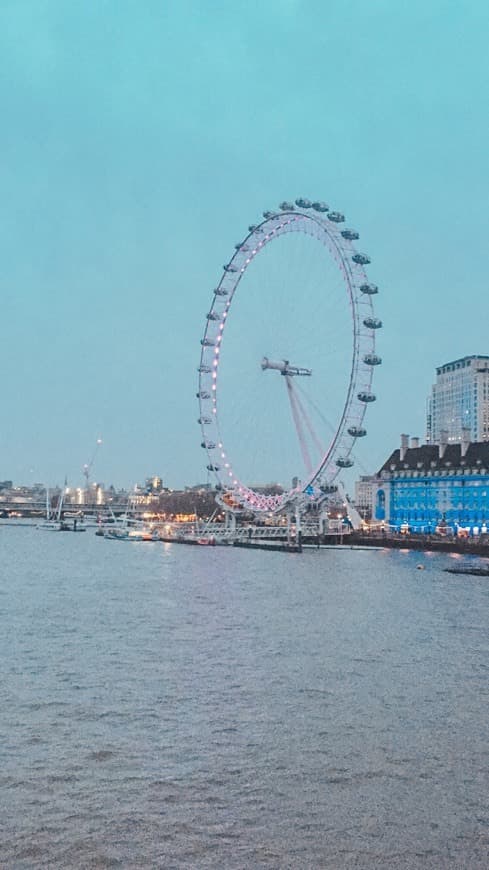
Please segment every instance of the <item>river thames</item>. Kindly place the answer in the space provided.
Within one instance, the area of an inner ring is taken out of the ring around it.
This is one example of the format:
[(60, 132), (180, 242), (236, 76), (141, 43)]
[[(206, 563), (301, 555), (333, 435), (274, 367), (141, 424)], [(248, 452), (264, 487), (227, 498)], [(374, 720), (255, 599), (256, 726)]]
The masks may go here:
[(11, 868), (336, 868), (487, 868), (489, 861), (489, 579), (443, 573), (453, 557), (396, 551), (310, 550), (301, 555), (104, 540), (92, 534), (54, 534), (27, 527), (0, 527), (1, 689), (0, 703), (1, 866)]

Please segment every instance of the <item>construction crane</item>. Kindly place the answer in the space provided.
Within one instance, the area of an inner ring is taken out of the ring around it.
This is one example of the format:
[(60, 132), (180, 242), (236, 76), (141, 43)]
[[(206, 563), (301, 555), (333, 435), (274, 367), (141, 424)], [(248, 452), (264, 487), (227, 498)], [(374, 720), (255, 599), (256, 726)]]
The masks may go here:
[(97, 454), (99, 449), (102, 444), (102, 439), (98, 438), (93, 452), (89, 462), (83, 466), (83, 472), (85, 479), (85, 488), (87, 491), (88, 496), (90, 481), (90, 474)]

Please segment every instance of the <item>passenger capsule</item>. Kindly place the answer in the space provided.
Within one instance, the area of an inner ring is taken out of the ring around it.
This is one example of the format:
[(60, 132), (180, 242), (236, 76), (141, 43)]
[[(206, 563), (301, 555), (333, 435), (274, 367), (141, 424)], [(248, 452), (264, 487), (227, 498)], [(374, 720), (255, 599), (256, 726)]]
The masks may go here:
[(347, 429), (349, 435), (350, 434), (353, 437), (357, 438), (366, 436), (367, 432), (365, 428), (354, 426), (352, 426)]
[(241, 242), (234, 245), (235, 249), (238, 250), (245, 252), (250, 250), (249, 246), (245, 243)]
[(324, 202), (320, 201), (316, 201), (312, 203), (312, 207), (315, 211), (323, 213), (328, 211), (329, 209), (328, 205)]
[(327, 216), (329, 220), (336, 223), (340, 223), (345, 221), (345, 216), (341, 213), (334, 211), (329, 213)]
[(295, 204), (299, 207), (305, 209), (311, 208), (312, 207), (312, 203), (309, 199), (303, 198), (299, 198), (295, 200)]
[(367, 317), (363, 320), (363, 324), (367, 327), (371, 329), (378, 329), (382, 327), (382, 322), (380, 319), (373, 317)]
[(341, 232), (341, 236), (346, 239), (351, 241), (358, 240), (359, 238), (359, 233), (356, 231), (350, 229), (346, 229), (342, 231)]
[(201, 443), (201, 447), (204, 449), (211, 450), (215, 449), (216, 446), (214, 442), (210, 441), (204, 441), (202, 442)]
[(228, 273), (235, 273), (238, 271), (237, 267), (232, 264), (225, 264), (223, 267), (224, 271)]
[(218, 287), (213, 291), (215, 296), (218, 296), (223, 297), (229, 295), (227, 290), (221, 287)]
[(295, 208), (294, 204), (290, 202), (285, 201), (281, 203), (280, 202), (279, 208), (284, 211), (290, 211), (295, 209)]
[(210, 399), (210, 393), (207, 391), (200, 391), (196, 393), (196, 398), (201, 399)]
[(370, 263), (371, 261), (368, 255), (361, 253), (357, 253), (352, 256), (353, 263), (354, 262), (361, 265), (366, 265)]
[(357, 394), (357, 397), (361, 402), (366, 403), (374, 402), (376, 400), (376, 396), (373, 393), (366, 391)]
[(202, 374), (212, 373), (211, 372), (212, 370), (210, 366), (206, 365), (200, 365), (198, 368), (198, 372)]
[(268, 210), (263, 212), (263, 216), (265, 219), (269, 219), (274, 217), (276, 216), (275, 212)]
[(360, 286), (360, 290), (363, 294), (370, 295), (374, 295), (378, 293), (378, 286), (372, 283), (365, 283)]
[(199, 417), (197, 421), (200, 425), (207, 425), (211, 424), (212, 420), (208, 417), (202, 416), (203, 417)]
[(221, 319), (221, 315), (214, 311), (210, 311), (206, 316), (207, 320), (210, 321), (218, 321)]
[(213, 347), (215, 343), (212, 339), (206, 337), (206, 338), (201, 339), (200, 344), (204, 347)]
[(206, 467), (208, 471), (212, 472), (216, 472), (220, 470), (220, 466), (218, 465), (208, 464)]
[(366, 354), (363, 358), (363, 362), (368, 365), (372, 366), (376, 366), (382, 364), (382, 358), (374, 354)]
[(354, 463), (352, 459), (348, 457), (339, 457), (336, 461), (336, 465), (341, 468), (347, 468), (352, 467)]

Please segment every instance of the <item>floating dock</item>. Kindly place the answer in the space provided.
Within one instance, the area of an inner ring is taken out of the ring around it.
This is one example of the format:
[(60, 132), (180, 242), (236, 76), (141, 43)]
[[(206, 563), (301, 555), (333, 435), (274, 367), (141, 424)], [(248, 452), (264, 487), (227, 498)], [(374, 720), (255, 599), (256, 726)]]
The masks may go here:
[(278, 551), (292, 553), (301, 553), (303, 548), (301, 544), (292, 544), (285, 541), (281, 542), (263, 540), (259, 541), (235, 540), (232, 545), (236, 547), (248, 549), (257, 549), (271, 551)]

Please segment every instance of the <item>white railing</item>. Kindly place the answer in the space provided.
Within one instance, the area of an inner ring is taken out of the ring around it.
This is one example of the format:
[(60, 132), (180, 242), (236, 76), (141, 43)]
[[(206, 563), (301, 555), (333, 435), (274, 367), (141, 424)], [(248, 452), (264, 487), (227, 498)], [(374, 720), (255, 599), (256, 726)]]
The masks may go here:
[[(197, 523), (157, 523), (161, 536), (170, 539), (191, 540), (212, 538), (220, 542), (274, 540), (281, 540), (286, 541), (288, 537), (287, 525), (271, 526), (238, 526), (234, 529), (221, 523)], [(327, 529), (323, 532), (324, 537), (350, 534), (349, 528), (335, 522), (334, 526)], [(302, 538), (318, 537), (318, 523), (304, 523), (301, 528)], [(295, 529), (292, 525), (291, 538), (295, 540)]]

